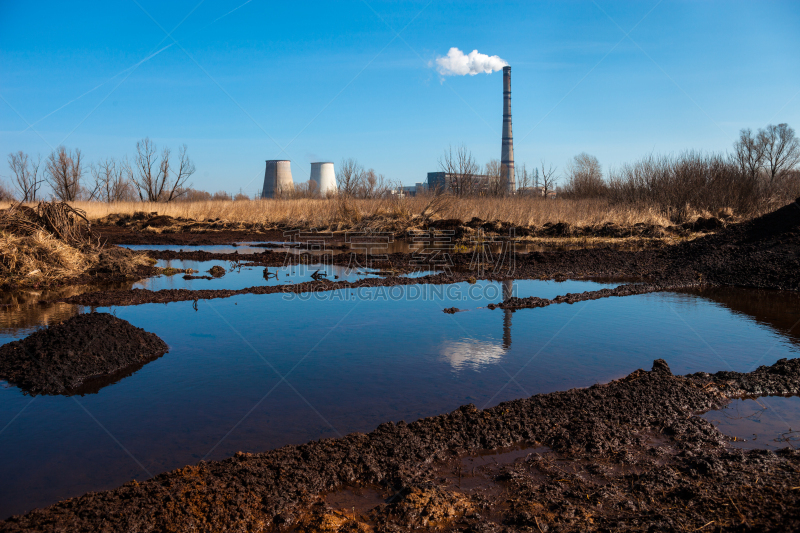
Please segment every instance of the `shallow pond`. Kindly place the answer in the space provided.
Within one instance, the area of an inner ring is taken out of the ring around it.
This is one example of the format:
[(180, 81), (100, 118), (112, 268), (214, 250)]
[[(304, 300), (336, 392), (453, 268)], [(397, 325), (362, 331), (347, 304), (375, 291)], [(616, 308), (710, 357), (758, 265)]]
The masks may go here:
[(766, 449), (775, 450), (786, 447), (797, 448), (800, 444), (800, 397), (790, 397), (770, 396), (753, 399), (736, 399), (721, 409), (705, 413), (702, 417), (712, 422), (724, 434), (733, 438), (729, 445), (744, 449)]
[[(237, 290), (254, 286), (268, 286), (292, 284), (312, 281), (315, 274), (331, 281), (356, 281), (360, 279), (383, 277), (376, 269), (316, 263), (290, 265), (277, 267), (247, 266), (227, 261), (162, 260), (157, 262), (155, 266), (179, 269), (191, 269), (197, 272), (191, 276), (209, 276), (208, 271), (214, 266), (219, 266), (227, 271), (224, 276), (212, 279), (184, 279), (184, 273), (169, 276), (163, 275), (150, 278), (134, 283), (132, 287), (152, 290), (173, 289), (186, 289), (193, 290), (210, 289), (214, 290), (221, 289)], [(433, 273), (433, 271), (418, 271), (404, 275), (404, 277), (419, 277)]]
[[(204, 459), (222, 459), (239, 451), (258, 452), (288, 444), (370, 430), (385, 421), (411, 420), (447, 412), (469, 402), (481, 408), (528, 395), (602, 383), (651, 366), (654, 358), (665, 358), (675, 374), (723, 370), (747, 371), (780, 358), (800, 356), (800, 298), (782, 293), (728, 289), (613, 298), (513, 312), (484, 308), (503, 299), (503, 293), (547, 297), (611, 286), (592, 282), (551, 282), (530, 280), (504, 284), (483, 282), (472, 285), (383, 287), (302, 295), (290, 294), (248, 295), (212, 300), (158, 304), (110, 309), (119, 317), (162, 337), (170, 346), (169, 353), (94, 394), (73, 397), (27, 396), (11, 385), (0, 390), (0, 470), (0, 517), (22, 512), (92, 490), (103, 490)], [(28, 334), (37, 306), (7, 306), (0, 342), (7, 342)], [(12, 328), (14, 313), (26, 313), (26, 328)], [(57, 309), (59, 314), (89, 311), (73, 307)], [(466, 310), (449, 316), (441, 311), (450, 306)]]

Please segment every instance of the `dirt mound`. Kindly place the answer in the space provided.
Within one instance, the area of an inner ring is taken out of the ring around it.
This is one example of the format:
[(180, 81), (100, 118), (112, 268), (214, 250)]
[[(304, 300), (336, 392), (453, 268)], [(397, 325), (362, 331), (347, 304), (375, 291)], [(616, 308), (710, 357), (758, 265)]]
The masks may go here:
[(713, 235), (699, 239), (694, 242), (712, 244), (751, 244), (757, 242), (764, 244), (772, 243), (778, 240), (788, 239), (800, 243), (800, 197), (796, 201), (755, 219), (742, 223), (731, 225)]
[(211, 276), (215, 278), (223, 277), (226, 273), (225, 269), (220, 266), (216, 265), (209, 269), (208, 271)]
[(150, 262), (145, 255), (136, 253), (129, 249), (115, 246), (110, 246), (101, 250), (98, 256), (96, 264), (91, 267), (89, 271), (108, 274), (115, 274), (129, 276), (137, 274), (138, 266), (147, 266)]
[(136, 365), (140, 365), (166, 353), (169, 347), (158, 337), (108, 313), (90, 313), (71, 318), (63, 323), (40, 330), (24, 339), (0, 346), (0, 378), (20, 387), (25, 392), (32, 395), (43, 394), (51, 395), (76, 393), (87, 382), (101, 379)]

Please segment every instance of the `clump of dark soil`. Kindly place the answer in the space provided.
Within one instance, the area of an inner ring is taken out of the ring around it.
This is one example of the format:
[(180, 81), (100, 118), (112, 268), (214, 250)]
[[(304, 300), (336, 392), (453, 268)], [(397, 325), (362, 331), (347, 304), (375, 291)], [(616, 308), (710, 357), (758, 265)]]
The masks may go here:
[[(745, 390), (774, 395), (795, 392), (800, 384), (800, 359), (782, 360), (747, 374), (728, 372), (675, 377), (664, 360), (656, 360), (651, 371), (638, 370), (623, 379), (583, 389), (537, 395), (481, 410), (469, 404), (447, 414), (407, 423), (385, 423), (369, 434), (355, 434), (256, 454), (240, 453), (225, 461), (200, 463), (112, 490), (74, 498), (0, 523), (2, 531), (368, 531), (383, 532), (419, 529), (430, 531), (703, 531), (785, 531), (800, 529), (800, 450), (741, 450), (728, 445), (729, 438), (698, 414), (721, 406)], [(368, 506), (334, 494), (347, 491), (355, 495), (378, 491), (379, 497), (365, 496)], [(474, 458), (498, 450), (483, 472)]]
[(89, 274), (99, 274), (114, 275), (117, 277), (138, 277), (139, 271), (139, 267), (146, 266), (142, 258), (143, 254), (135, 252), (126, 248), (115, 246), (107, 246), (100, 251), (97, 263), (89, 269)]
[(216, 265), (209, 269), (208, 271), (211, 276), (215, 278), (223, 277), (226, 273), (226, 271), (223, 267)]
[(167, 345), (157, 336), (107, 313), (90, 313), (72, 317), (61, 324), (44, 328), (23, 339), (0, 346), (0, 377), (17, 386), (30, 395), (73, 394), (80, 391), (89, 383), (123, 372), (127, 369), (151, 361), (169, 351)]

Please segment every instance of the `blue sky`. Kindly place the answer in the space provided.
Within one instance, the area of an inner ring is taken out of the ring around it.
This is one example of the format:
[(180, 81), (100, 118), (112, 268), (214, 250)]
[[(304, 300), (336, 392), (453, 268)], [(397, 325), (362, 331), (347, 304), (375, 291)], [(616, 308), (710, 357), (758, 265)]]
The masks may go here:
[[(651, 152), (665, 153), (691, 149), (727, 151), (741, 128), (785, 122), (800, 130), (800, 6), (799, 2), (669, 1), (616, 2), (607, 0), (563, 2), (379, 1), (275, 2), (260, 0), (69, 2), (0, 1), (0, 150), (47, 154), (58, 144), (81, 149), (87, 161), (134, 154), (136, 140), (146, 136), (175, 150), (185, 142), (198, 170), (192, 181), (198, 189), (254, 192), (261, 187), (265, 159), (292, 159), (295, 182), (307, 180), (311, 161), (350, 158), (405, 184), (423, 181), (447, 145), (467, 145), (480, 163), (499, 157), (502, 114), (502, 73), (441, 77), (430, 64), (452, 47), (499, 56), (511, 65), (516, 164), (538, 165), (542, 159), (562, 169), (568, 159), (584, 150), (598, 157), (606, 170)], [(9, 176), (4, 163), (0, 175)]]

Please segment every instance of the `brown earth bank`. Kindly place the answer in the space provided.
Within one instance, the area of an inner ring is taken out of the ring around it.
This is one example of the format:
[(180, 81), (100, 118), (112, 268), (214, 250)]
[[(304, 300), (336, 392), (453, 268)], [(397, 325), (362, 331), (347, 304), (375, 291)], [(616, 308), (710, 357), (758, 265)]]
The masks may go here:
[[(496, 254), (454, 253), (447, 256), (447, 271), (412, 279), (393, 275), (353, 282), (322, 280), (284, 286), (260, 286), (237, 290), (166, 290), (100, 291), (63, 300), (76, 304), (97, 306), (124, 305), (227, 297), (242, 294), (267, 294), (279, 292), (302, 292), (432, 283), (473, 282), (477, 279), (503, 280), (514, 279), (622, 279), (648, 282), (653, 290), (666, 290), (698, 286), (731, 286), (800, 291), (800, 204), (794, 202), (774, 212), (741, 224), (733, 224), (713, 235), (654, 250), (619, 251), (608, 248), (552, 252), (533, 252), (525, 254), (503, 253)], [(161, 259), (228, 260), (239, 266), (278, 266), (288, 263), (312, 263), (320, 260), (314, 256), (289, 254), (267, 250), (256, 254), (218, 254), (203, 252), (147, 251), (149, 256)], [(379, 268), (384, 272), (395, 273), (442, 267), (443, 254), (397, 254), (382, 257), (351, 254), (329, 255), (330, 263), (345, 265), (366, 265)], [(616, 293), (634, 290), (622, 287)], [(593, 299), (593, 294), (582, 299)]]
[[(800, 529), (800, 451), (788, 449), (774, 451), (737, 449), (711, 423), (696, 415), (742, 396), (799, 394), (800, 390), (800, 359), (783, 360), (750, 373), (723, 372), (674, 377), (665, 361), (656, 360), (651, 371), (639, 370), (620, 380), (583, 389), (537, 395), (481, 411), (469, 404), (451, 413), (408, 423), (385, 423), (369, 434), (355, 434), (256, 454), (240, 453), (225, 461), (203, 462), (105, 492), (88, 494), (0, 522), (0, 531), (393, 531), (424, 530), (477, 532), (524, 531), (785, 531)], [(491, 450), (493, 461), (476, 462)]]
[[(180, 244), (189, 245), (230, 244), (241, 242), (286, 241), (289, 233), (313, 229), (304, 226), (290, 225), (272, 225), (216, 219), (198, 220), (141, 212), (132, 215), (112, 214), (95, 221), (92, 230), (110, 244)], [(508, 236), (512, 230), (517, 237), (568, 237), (573, 238), (588, 237), (653, 240), (689, 237), (694, 234), (717, 231), (732, 222), (731, 216), (701, 218), (679, 225), (664, 226), (642, 223), (625, 226), (610, 222), (591, 226), (578, 226), (564, 222), (546, 223), (541, 226), (520, 227), (498, 220), (485, 220), (475, 217), (468, 221), (453, 219), (427, 220), (424, 224), (425, 229), (451, 232), (453, 240), (463, 240), (479, 233), (494, 236)], [(381, 216), (374, 225), (365, 219), (361, 224), (373, 231), (387, 233), (399, 238), (407, 237), (407, 231), (396, 231), (393, 224)], [(345, 240), (345, 230), (331, 233), (333, 241)]]
[(166, 353), (169, 348), (159, 337), (107, 313), (89, 313), (72, 317), (60, 324), (38, 330), (24, 339), (0, 345), (0, 378), (20, 387), (24, 392), (31, 395), (80, 394), (95, 392), (115, 378), (123, 376)]

